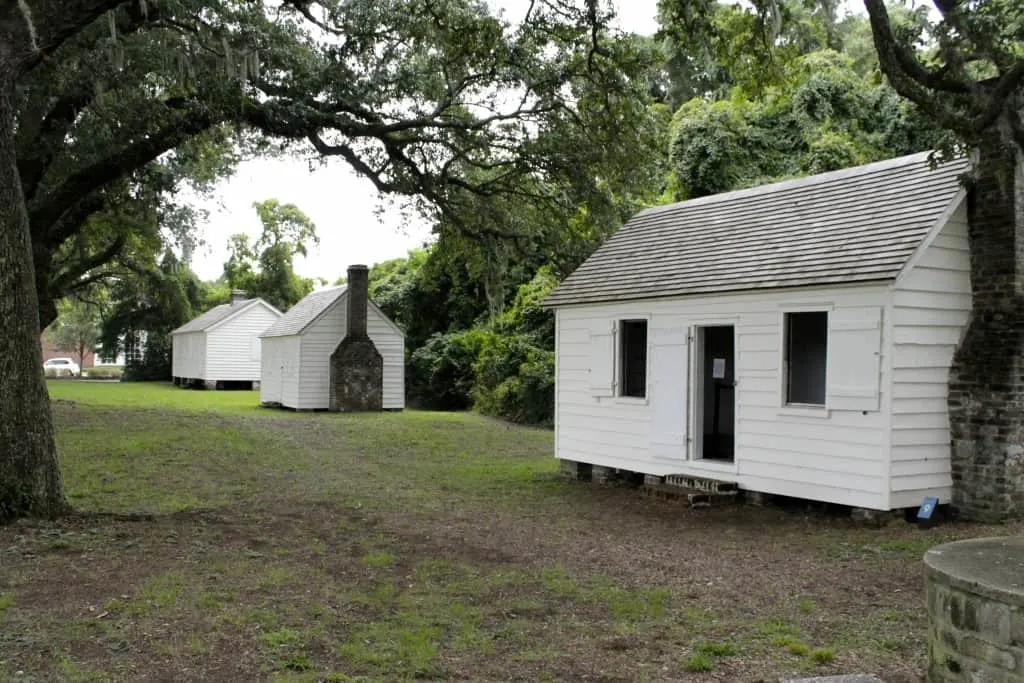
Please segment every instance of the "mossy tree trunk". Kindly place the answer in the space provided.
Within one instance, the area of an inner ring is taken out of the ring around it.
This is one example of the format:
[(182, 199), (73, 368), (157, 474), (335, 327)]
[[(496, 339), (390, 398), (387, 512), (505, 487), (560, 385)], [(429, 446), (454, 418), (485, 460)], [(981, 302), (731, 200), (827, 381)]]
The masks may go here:
[(42, 367), (39, 309), (29, 222), (17, 162), (15, 139), (15, 89), (21, 77), (107, 10), (115, 8), (127, 0), (0, 0), (0, 522), (26, 516), (53, 517), (67, 510), (56, 451), (49, 399)]
[(16, 75), (15, 67), (0, 58), (0, 321), (0, 486), (0, 521), (25, 516), (56, 516), (66, 509), (55, 445), (49, 399), (43, 372), (37, 297), (29, 225), (18, 174), (14, 143), (14, 109), (12, 100)]

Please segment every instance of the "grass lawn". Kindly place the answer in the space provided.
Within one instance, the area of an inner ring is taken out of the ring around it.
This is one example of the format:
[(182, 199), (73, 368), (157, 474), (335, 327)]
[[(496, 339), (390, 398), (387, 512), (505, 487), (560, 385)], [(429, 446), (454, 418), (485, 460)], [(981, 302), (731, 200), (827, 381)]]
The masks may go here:
[(960, 524), (922, 531), (901, 522), (882, 529), (857, 528), (846, 520), (749, 507), (689, 510), (628, 491), (557, 480), (550, 431), (512, 427), (474, 415), (415, 412), (362, 415), (289, 413), (258, 408), (255, 392), (202, 392), (152, 384), (50, 383), (66, 489), (79, 514), (55, 523), (23, 521), (0, 529), (0, 680), (135, 681), (371, 681), (409, 679), (495, 681), (773, 681), (784, 676), (870, 671), (892, 683), (921, 680), (925, 629), (920, 556), (928, 546), (953, 538), (1024, 532), (1021, 526), (995, 528)]

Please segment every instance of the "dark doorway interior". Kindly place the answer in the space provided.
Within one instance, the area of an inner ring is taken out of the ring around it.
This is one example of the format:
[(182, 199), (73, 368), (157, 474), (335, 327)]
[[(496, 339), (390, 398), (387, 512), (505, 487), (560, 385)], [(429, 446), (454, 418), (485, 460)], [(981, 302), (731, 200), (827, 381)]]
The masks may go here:
[(735, 406), (734, 328), (728, 325), (702, 328), (702, 411), (703, 433), (701, 452), (703, 459), (727, 461), (734, 460)]

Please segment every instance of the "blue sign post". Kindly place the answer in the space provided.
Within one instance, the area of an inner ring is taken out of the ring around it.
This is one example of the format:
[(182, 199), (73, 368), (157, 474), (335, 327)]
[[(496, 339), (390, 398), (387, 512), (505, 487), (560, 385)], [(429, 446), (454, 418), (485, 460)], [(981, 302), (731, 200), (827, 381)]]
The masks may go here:
[(938, 505), (938, 497), (925, 497), (917, 513), (917, 520), (920, 528), (928, 528), (934, 525), (933, 513)]

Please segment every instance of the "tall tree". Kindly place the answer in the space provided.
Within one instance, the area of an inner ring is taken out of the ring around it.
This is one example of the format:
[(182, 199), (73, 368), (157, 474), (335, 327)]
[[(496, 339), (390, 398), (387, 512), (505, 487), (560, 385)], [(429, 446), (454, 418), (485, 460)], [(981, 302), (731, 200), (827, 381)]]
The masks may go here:
[(967, 515), (988, 519), (1024, 516), (1024, 464), (1019, 453), (1024, 436), (1024, 332), (1024, 251), (1020, 245), (1024, 229), (1024, 42), (1024, 14), (1017, 0), (934, 0), (938, 20), (928, 25), (926, 39), (896, 30), (883, 0), (865, 0), (875, 45), (883, 72), (898, 93), (921, 106), (941, 125), (960, 136), (974, 151), (968, 203), (972, 297), (971, 319), (956, 351), (949, 381), (949, 413), (952, 436), (952, 464), (955, 503)]
[[(573, 182), (581, 166), (595, 155), (628, 146), (635, 76), (644, 72), (633, 46), (607, 29), (611, 14), (605, 0), (536, 0), (515, 25), (501, 19), (475, 0), (175, 0), (166, 2), (111, 0), (0, 0), (0, 222), (0, 312), (19, 326), (0, 329), (0, 396), (21, 396), (18, 406), (0, 400), (0, 499), (7, 501), (4, 516), (53, 512), (62, 506), (45, 390), (38, 364), (39, 304), (53, 296), (49, 269), (66, 243), (86, 231), (91, 217), (113, 205), (132, 205), (157, 159), (225, 123), (309, 148), (316, 155), (338, 157), (370, 180), (380, 192), (402, 196), (426, 213), (445, 212), (456, 225), (478, 196), (511, 195), (542, 203), (566, 203), (560, 187)], [(88, 242), (89, 261), (77, 266), (82, 278), (89, 278), (121, 249), (117, 238)], [(552, 125), (577, 128), (584, 145), (556, 147), (536, 145), (537, 134)], [(36, 291), (22, 294), (28, 282)]]
[(824, 172), (932, 149), (943, 138), (941, 130), (916, 107), (902, 99), (894, 90), (870, 76), (859, 76), (853, 59), (829, 49), (795, 57), (784, 66), (779, 84), (764, 89), (760, 96), (748, 98), (737, 92), (731, 98), (713, 101), (697, 98), (682, 106), (674, 116), (671, 149), (673, 200), (697, 197), (790, 177)]
[(5, 322), (0, 338), (0, 519), (24, 515), (52, 516), (61, 513), (66, 507), (54, 440), (47, 392), (41, 367), (40, 329), (32, 241), (18, 165), (15, 118), (16, 87), (27, 72), (107, 10), (119, 5), (119, 0), (0, 0), (0, 316)]
[[(116, 278), (110, 287), (110, 307), (103, 319), (102, 340), (104, 351), (114, 355), (119, 350), (124, 350), (126, 358), (124, 380), (169, 380), (171, 376), (171, 331), (191, 319), (200, 312), (203, 296), (202, 285), (193, 272), (168, 249), (158, 262), (134, 272), (129, 272)], [(142, 352), (128, 353), (133, 350)]]
[(253, 245), (246, 234), (234, 234), (229, 239), (229, 259), (224, 265), (224, 279), (230, 288), (245, 290), (249, 296), (261, 298), (282, 311), (288, 309), (313, 290), (315, 284), (312, 279), (301, 277), (294, 272), (293, 264), (295, 255), (306, 255), (308, 242), (319, 243), (314, 223), (295, 204), (281, 204), (276, 198), (253, 203), (262, 224), (262, 233)]

